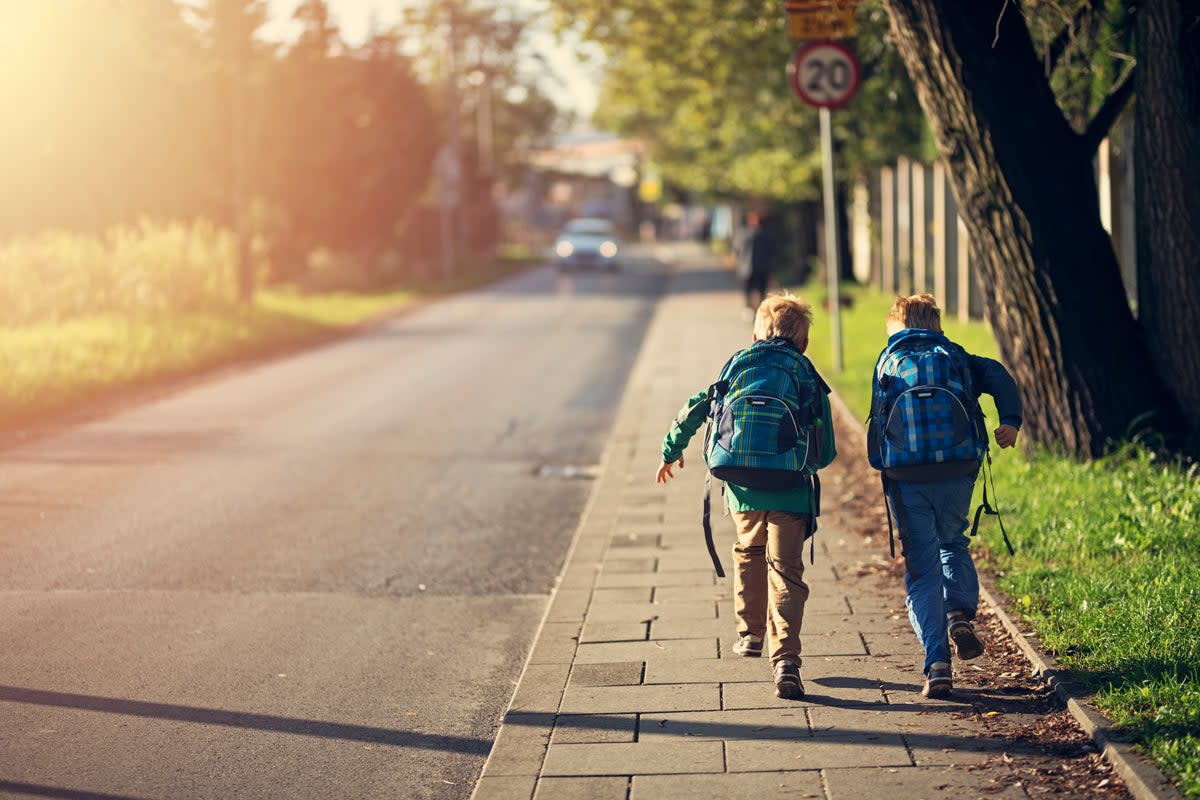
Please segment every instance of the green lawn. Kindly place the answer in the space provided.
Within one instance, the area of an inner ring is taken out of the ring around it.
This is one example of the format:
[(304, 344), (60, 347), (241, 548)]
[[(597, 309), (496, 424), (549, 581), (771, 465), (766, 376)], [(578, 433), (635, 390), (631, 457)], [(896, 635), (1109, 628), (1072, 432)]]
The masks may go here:
[[(976, 546), (979, 565), (1014, 602), (1015, 609), (1038, 633), (1044, 645), (1094, 693), (1097, 704), (1178, 781), (1185, 795), (1200, 798), (1200, 493), (1197, 486), (1200, 467), (1166, 463), (1133, 443), (1105, 458), (1082, 464), (1041, 452), (993, 451), (997, 490), (1009, 532), (1019, 553), (1009, 558), (993, 521), (986, 521)], [(817, 286), (799, 290), (817, 309), (809, 354), (861, 420), (867, 414), (872, 366), (885, 341), (884, 322), (891, 298), (870, 290), (851, 290), (855, 305), (842, 313), (845, 372), (833, 374), (828, 314), (820, 310), (824, 292)], [(978, 355), (995, 356), (996, 347), (985, 324), (963, 326), (947, 321), (947, 335)], [(985, 411), (995, 423), (994, 408), (985, 403)]]
[(528, 267), (527, 262), (506, 260), (463, 274), (452, 281), (424, 283), (389, 292), (304, 294), (262, 291), (250, 307), (225, 306), (195, 311), (108, 313), (86, 314), (57, 321), (33, 322), (5, 328), (0, 336), (0, 363), (6, 365), (0, 400), (0, 428), (14, 428), (71, 408), (113, 396), (123, 390), (197, 372), (337, 334), (374, 317), (431, 297), (480, 285)]

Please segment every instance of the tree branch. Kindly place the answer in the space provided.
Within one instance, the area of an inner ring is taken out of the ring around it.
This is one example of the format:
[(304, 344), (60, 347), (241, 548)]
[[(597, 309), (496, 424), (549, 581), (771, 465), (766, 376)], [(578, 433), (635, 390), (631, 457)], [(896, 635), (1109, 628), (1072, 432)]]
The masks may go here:
[(1089, 0), (1076, 11), (1074, 16), (1058, 33), (1048, 46), (1044, 58), (1047, 75), (1053, 73), (1077, 32), (1082, 29), (1088, 17), (1098, 9), (1101, 0)]
[(1137, 70), (1136, 64), (1128, 70), (1110, 92), (1081, 135), (1082, 142), (1089, 153), (1094, 153), (1124, 109), (1134, 92), (1135, 82), (1134, 77)]

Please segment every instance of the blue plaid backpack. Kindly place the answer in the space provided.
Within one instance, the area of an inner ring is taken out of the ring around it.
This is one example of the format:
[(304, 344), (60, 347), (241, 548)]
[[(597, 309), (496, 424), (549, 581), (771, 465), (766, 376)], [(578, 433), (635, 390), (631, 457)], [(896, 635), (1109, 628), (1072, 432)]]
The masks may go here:
[[(889, 492), (889, 479), (917, 481), (937, 480), (976, 473), (984, 463), (990, 464), (987, 433), (973, 383), (968, 354), (939, 332), (923, 329), (912, 329), (888, 344), (877, 359), (872, 386), (872, 397), (867, 434), (868, 459), (872, 467), (880, 471), (885, 495)], [(975, 536), (982, 513), (1000, 517), (989, 501), (985, 475), (983, 501), (975, 513), (971, 534)], [(1014, 551), (1000, 519), (1000, 529), (1010, 553)], [(891, 533), (891, 509), (886, 505)]]
[(823, 426), (830, 424), (821, 414), (820, 392), (828, 393), (829, 389), (807, 358), (788, 339), (776, 338), (759, 342), (733, 355), (723, 368), (717, 382), (710, 389), (710, 426), (706, 436), (705, 460), (711, 474), (718, 479), (751, 489), (782, 490), (798, 487), (828, 463), (824, 447)]
[[(829, 464), (833, 456), (825, 447), (827, 429), (833, 424), (823, 413), (822, 395), (831, 391), (806, 356), (784, 337), (757, 342), (731, 356), (707, 394), (710, 405), (704, 452), (710, 476), (745, 488), (777, 491), (806, 486), (811, 488), (813, 510), (808, 533), (816, 532), (815, 516), (819, 513), (820, 484), (815, 472)], [(718, 575), (724, 575), (712, 542), (709, 494), (706, 490), (703, 520), (706, 539)]]
[(905, 480), (934, 480), (976, 472), (987, 451), (988, 444), (981, 411), (973, 387), (967, 353), (934, 330), (912, 329), (884, 349), (876, 363), (872, 388), (872, 403), (868, 426), (868, 457), (870, 464), (890, 478)]

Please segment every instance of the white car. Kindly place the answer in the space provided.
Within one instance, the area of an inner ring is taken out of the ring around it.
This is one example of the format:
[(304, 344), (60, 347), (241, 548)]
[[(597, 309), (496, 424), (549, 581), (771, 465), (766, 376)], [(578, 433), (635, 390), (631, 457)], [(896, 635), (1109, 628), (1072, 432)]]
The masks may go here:
[(552, 247), (559, 269), (586, 268), (598, 268), (613, 271), (617, 270), (620, 245), (611, 221), (600, 218), (578, 218), (567, 222)]

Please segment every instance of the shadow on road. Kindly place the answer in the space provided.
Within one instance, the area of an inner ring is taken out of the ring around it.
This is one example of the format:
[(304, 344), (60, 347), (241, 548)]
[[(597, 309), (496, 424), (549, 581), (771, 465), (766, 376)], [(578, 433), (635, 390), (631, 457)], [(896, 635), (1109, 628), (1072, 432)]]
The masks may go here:
[(0, 702), (13, 702), (134, 716), (275, 732), (288, 734), (481, 755), (486, 755), (491, 747), (491, 740), (423, 733), (401, 730), (253, 713), (40, 690), (0, 685)]

